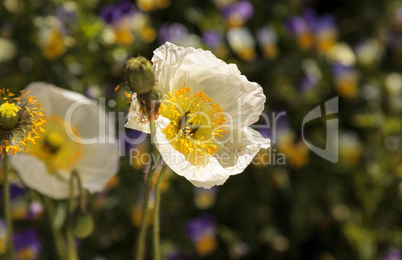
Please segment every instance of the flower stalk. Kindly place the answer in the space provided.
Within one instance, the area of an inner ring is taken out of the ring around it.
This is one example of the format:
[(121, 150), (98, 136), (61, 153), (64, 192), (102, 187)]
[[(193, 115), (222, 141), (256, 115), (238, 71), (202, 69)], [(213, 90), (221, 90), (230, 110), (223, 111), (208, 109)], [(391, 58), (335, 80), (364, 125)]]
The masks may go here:
[(59, 260), (65, 260), (65, 242), (62, 235), (61, 230), (56, 227), (54, 222), (55, 218), (55, 213), (53, 200), (52, 202), (50, 198), (43, 196), (42, 195), (42, 199), (46, 207), (46, 210), (52, 234), (55, 242), (57, 255)]
[(86, 211), (86, 200), (85, 193), (83, 189), (81, 180), (79, 175), (78, 175), (77, 171), (73, 171), (74, 178), (76, 178), (78, 187), (79, 189), (79, 206), (81, 211)]
[[(141, 220), (140, 229), (138, 234), (137, 243), (136, 260), (140, 260), (144, 259), (144, 252), (146, 235), (147, 225), (147, 221), (148, 208), (149, 198), (152, 188), (153, 177), (155, 172), (158, 161), (157, 159), (154, 161), (153, 159), (150, 169), (149, 173), (147, 174), (146, 181), (145, 193), (142, 206), (141, 216)], [(155, 123), (152, 121), (150, 121), (151, 133), (151, 139), (155, 132)], [(154, 153), (156, 153), (156, 149), (157, 148), (153, 147)], [(158, 158), (159, 157), (155, 157), (153, 158)]]
[(162, 182), (168, 167), (165, 163), (162, 169), (159, 174), (155, 187), (155, 202), (153, 214), (153, 237), (154, 255), (154, 259), (156, 260), (160, 260), (162, 259), (161, 255), (160, 246), (160, 218), (159, 220), (160, 212), (161, 188), (161, 184)]
[(8, 155), (7, 153), (3, 153), (3, 159), (4, 179), (3, 196), (4, 204), (5, 216), (7, 228), (7, 233), (8, 251), (9, 259), (13, 260), (15, 259), (15, 255), (13, 239), (13, 229), (11, 213), (10, 202), (10, 196), (9, 175), (9, 162)]
[(73, 218), (75, 206), (74, 185), (74, 181), (76, 173), (77, 174), (75, 170), (74, 170), (71, 175), (69, 185), (69, 195), (68, 208), (67, 215), (68, 213), (67, 228), (67, 234), (68, 260), (79, 260), (76, 248), (74, 235), (73, 228), (74, 230), (73, 222)]

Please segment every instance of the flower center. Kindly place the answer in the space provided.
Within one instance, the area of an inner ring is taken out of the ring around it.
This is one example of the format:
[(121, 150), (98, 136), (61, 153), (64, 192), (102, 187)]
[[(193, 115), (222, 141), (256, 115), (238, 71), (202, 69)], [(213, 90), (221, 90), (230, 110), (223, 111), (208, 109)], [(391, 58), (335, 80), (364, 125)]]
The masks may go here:
[[(30, 145), (28, 152), (34, 155), (43, 161), (44, 161), (48, 168), (50, 173), (51, 173), (58, 169), (65, 170), (71, 170), (75, 168), (77, 160), (81, 155), (81, 144), (77, 143), (70, 139), (65, 129), (66, 123), (60, 117), (51, 117), (46, 119), (46, 122), (43, 126), (44, 132), (40, 134), (40, 140), (37, 145)], [(73, 128), (74, 133), (78, 136), (77, 131)]]
[(162, 130), (170, 144), (175, 149), (184, 155), (189, 162), (194, 165), (202, 165), (206, 163), (206, 157), (215, 153), (218, 149), (214, 141), (222, 132), (226, 132), (223, 125), (225, 118), (219, 105), (214, 103), (202, 90), (198, 93), (190, 94), (191, 90), (188, 86), (184, 88), (180, 87), (177, 91), (170, 92), (164, 97), (166, 98), (160, 107), (160, 115), (169, 119), (171, 123), (163, 130)]
[(19, 119), (19, 111), (20, 109), (13, 103), (4, 102), (0, 107), (0, 124), (1, 128), (6, 129), (10, 129), (14, 128), (17, 124)]
[(44, 148), (49, 150), (50, 153), (55, 154), (61, 147), (63, 143), (64, 139), (62, 135), (56, 132), (50, 132), (45, 138), (43, 144), (44, 144)]

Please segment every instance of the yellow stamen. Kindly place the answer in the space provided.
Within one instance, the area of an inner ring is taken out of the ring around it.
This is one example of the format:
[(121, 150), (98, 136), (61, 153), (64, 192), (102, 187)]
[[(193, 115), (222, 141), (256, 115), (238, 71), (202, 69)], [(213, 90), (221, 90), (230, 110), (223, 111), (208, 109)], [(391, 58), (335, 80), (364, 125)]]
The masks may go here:
[[(66, 129), (65, 122), (61, 118), (55, 117), (46, 118), (46, 123), (42, 125), (44, 131), (41, 130), (39, 134), (40, 138), (37, 142), (37, 145), (31, 144), (28, 152), (34, 155), (46, 163), (50, 173), (53, 173), (57, 169), (70, 170), (76, 168), (76, 163), (81, 154), (82, 149), (81, 144), (77, 143), (70, 139), (65, 129)], [(80, 136), (75, 129), (73, 129), (75, 136)]]
[(40, 127), (44, 109), (35, 107), (33, 111), (29, 111), (29, 107), (33, 108), (34, 105), (38, 105), (33, 97), (28, 97), (29, 92), (21, 91), (19, 96), (16, 96), (7, 89), (0, 89), (0, 100), (3, 100), (2, 105), (0, 107), (0, 127), (2, 130), (0, 136), (0, 153), (4, 157), (4, 153), (13, 154), (20, 152), (22, 148), (26, 148), (26, 144), (32, 140), (32, 138), (38, 138), (34, 128)]
[(160, 107), (160, 115), (169, 119), (171, 123), (162, 131), (165, 135), (171, 145), (178, 151), (184, 155), (191, 164), (196, 165), (201, 165), (207, 162), (206, 157), (215, 153), (218, 149), (214, 141), (223, 132), (225, 132), (223, 124), (225, 120), (222, 110), (219, 105), (214, 103), (202, 90), (198, 93), (192, 93), (189, 87), (181, 88), (180, 86), (179, 90), (172, 92), (165, 96), (165, 100)]
[(0, 106), (0, 113), (1, 117), (5, 117), (9, 119), (18, 115), (19, 109), (14, 103), (10, 103), (6, 102)]
[(51, 132), (53, 133), (48, 133), (50, 134), (46, 137), (49, 144), (55, 147), (60, 147), (62, 144), (64, 140), (64, 139), (60, 134), (56, 132)]

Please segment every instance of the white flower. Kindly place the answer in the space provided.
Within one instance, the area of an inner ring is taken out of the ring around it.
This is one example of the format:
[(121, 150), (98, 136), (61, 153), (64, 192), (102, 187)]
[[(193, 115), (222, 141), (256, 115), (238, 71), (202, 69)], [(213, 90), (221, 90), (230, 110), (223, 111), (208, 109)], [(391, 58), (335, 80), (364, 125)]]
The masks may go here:
[[(37, 82), (30, 85), (25, 89), (41, 103), (45, 111), (46, 122), (43, 126), (45, 132), (40, 134), (41, 138), (36, 145), (28, 146), (28, 152), (12, 157), (11, 164), (19, 174), (23, 182), (31, 188), (47, 196), (57, 199), (64, 199), (69, 197), (69, 180), (73, 170), (77, 170), (84, 188), (92, 192), (101, 191), (112, 176), (117, 173), (119, 162), (117, 142), (114, 133), (114, 125), (108, 118), (104, 110), (93, 101), (78, 93), (62, 89), (47, 83)], [(67, 111), (71, 112), (71, 122), (68, 122), (69, 115)], [(92, 141), (91, 145), (83, 143), (87, 141)], [(93, 141), (89, 138), (98, 138)]]
[[(228, 64), (217, 58), (210, 52), (199, 49), (179, 47), (170, 43), (166, 43), (154, 51), (154, 55), (152, 61), (156, 76), (157, 88), (162, 94), (162, 103), (159, 111), (160, 115), (156, 121), (155, 143), (164, 160), (173, 171), (186, 178), (196, 186), (206, 188), (222, 184), (231, 176), (242, 172), (261, 148), (269, 148), (270, 141), (249, 126), (257, 121), (264, 108), (265, 96), (261, 87), (256, 83), (248, 81), (246, 77), (241, 74), (236, 65)], [(135, 129), (149, 133), (150, 131), (148, 123), (140, 122), (139, 106), (136, 94), (133, 94), (131, 106), (126, 127)]]

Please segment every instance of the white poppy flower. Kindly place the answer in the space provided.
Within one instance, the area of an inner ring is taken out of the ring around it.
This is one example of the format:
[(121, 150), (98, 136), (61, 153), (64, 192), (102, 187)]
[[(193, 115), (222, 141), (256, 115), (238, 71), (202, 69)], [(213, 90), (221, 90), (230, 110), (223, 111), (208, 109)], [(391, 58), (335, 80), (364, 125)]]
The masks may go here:
[(114, 124), (108, 118), (103, 108), (99, 107), (95, 102), (78, 93), (62, 89), (48, 83), (36, 82), (29, 85), (26, 90), (40, 102), (45, 111), (46, 122), (42, 127), (45, 131), (36, 145), (28, 146), (28, 151), (10, 158), (12, 166), (18, 173), (24, 183), (31, 188), (45, 195), (55, 199), (64, 199), (69, 197), (69, 180), (73, 170), (77, 170), (84, 188), (91, 192), (101, 191), (112, 176), (117, 173), (119, 164), (118, 147), (114, 131)]
[[(222, 184), (231, 176), (242, 172), (260, 149), (269, 147), (270, 141), (249, 126), (257, 121), (264, 108), (265, 96), (261, 87), (256, 83), (248, 81), (246, 77), (241, 74), (236, 65), (228, 64), (217, 58), (211, 52), (200, 49), (178, 47), (170, 43), (166, 43), (154, 51), (152, 60), (156, 78), (157, 86), (163, 97), (156, 123), (155, 143), (164, 160), (173, 171), (186, 178), (197, 187), (209, 188), (213, 186)], [(141, 121), (137, 96), (134, 92), (126, 126), (127, 127), (150, 133), (149, 123)]]

